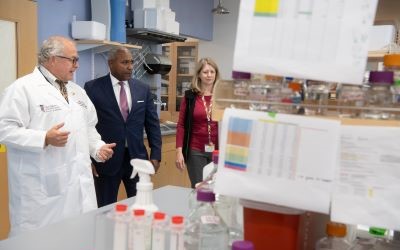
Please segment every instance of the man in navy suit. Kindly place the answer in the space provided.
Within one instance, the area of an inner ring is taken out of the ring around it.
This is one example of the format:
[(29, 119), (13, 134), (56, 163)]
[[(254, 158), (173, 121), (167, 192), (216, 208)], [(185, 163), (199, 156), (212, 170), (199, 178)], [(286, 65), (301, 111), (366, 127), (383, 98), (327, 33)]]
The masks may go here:
[[(120, 183), (123, 181), (128, 198), (136, 195), (136, 184), (138, 177), (131, 179), (132, 167), (129, 160), (136, 158), (145, 159), (149, 159), (157, 171), (159, 167), (159, 163), (161, 159), (161, 136), (159, 120), (150, 89), (148, 85), (135, 79), (131, 78), (133, 67), (133, 58), (131, 53), (126, 47), (117, 47), (110, 50), (108, 56), (108, 62), (110, 73), (102, 77), (93, 80), (86, 83), (84, 87), (89, 97), (95, 106), (98, 118), (98, 122), (96, 127), (102, 138), (106, 143), (115, 142), (114, 154), (111, 159), (103, 163), (92, 161), (94, 166), (93, 171), (98, 206), (101, 207), (116, 202)], [(151, 153), (149, 157), (144, 144), (144, 131), (145, 129)]]

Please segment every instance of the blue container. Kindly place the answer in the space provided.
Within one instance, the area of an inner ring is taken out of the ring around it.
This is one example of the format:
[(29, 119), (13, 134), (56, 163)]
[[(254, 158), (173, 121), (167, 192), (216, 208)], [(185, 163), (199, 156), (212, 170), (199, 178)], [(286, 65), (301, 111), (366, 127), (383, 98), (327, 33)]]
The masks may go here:
[(122, 43), (126, 43), (126, 39), (125, 18), (125, 5), (126, 1), (124, 0), (110, 0), (111, 14), (111, 21), (110, 36), (110, 40)]

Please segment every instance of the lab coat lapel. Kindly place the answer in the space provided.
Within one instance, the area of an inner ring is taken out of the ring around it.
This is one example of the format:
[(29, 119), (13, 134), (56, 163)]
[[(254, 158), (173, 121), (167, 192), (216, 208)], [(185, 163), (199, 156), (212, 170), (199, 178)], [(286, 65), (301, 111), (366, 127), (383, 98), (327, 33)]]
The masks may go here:
[(39, 87), (45, 88), (48, 94), (64, 104), (64, 105), (68, 105), (68, 103), (57, 88), (47, 81), (46, 79), (38, 69), (36, 68), (34, 72), (40, 81), (38, 81)]

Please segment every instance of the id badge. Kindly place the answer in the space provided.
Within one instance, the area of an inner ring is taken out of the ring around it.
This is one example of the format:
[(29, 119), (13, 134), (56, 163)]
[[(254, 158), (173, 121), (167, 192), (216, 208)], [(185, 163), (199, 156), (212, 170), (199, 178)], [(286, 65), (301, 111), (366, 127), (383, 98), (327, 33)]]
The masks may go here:
[(215, 148), (216, 147), (212, 144), (206, 144), (205, 147), (205, 152), (213, 152)]

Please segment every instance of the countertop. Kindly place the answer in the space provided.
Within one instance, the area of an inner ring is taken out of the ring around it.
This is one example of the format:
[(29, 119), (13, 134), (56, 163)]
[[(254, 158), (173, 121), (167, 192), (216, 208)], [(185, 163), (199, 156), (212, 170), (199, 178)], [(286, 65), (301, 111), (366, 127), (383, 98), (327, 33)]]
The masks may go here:
[[(35, 231), (27, 232), (5, 240), (0, 241), (0, 250), (53, 250), (93, 250), (95, 241), (95, 226), (96, 216), (108, 211), (113, 208), (114, 204), (103, 207), (90, 212), (56, 223)], [(181, 215), (187, 217), (189, 213), (188, 198), (191, 188), (186, 188), (174, 186), (165, 186), (153, 191), (153, 198), (160, 211), (165, 212), (168, 216), (177, 215)], [(136, 199), (134, 197), (119, 202), (125, 204), (132, 205)]]

